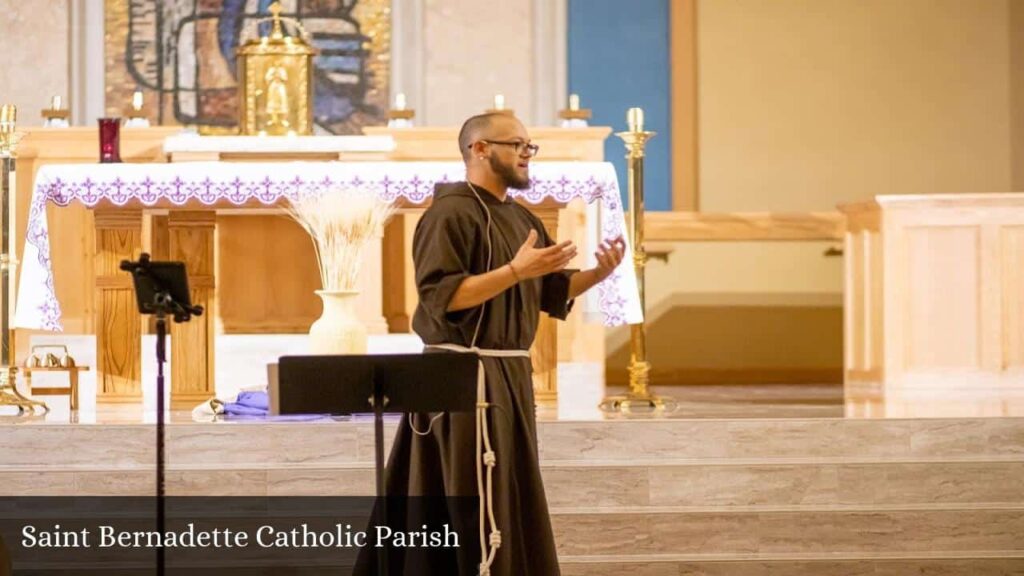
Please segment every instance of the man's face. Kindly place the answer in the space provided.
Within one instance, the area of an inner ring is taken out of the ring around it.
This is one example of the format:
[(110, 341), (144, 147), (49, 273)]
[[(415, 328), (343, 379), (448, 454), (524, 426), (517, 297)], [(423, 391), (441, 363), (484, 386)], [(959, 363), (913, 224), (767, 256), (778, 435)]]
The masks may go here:
[(531, 156), (527, 146), (530, 142), (526, 129), (517, 119), (510, 117), (495, 121), (486, 139), (489, 143), (490, 154), (488, 159), (492, 171), (503, 180), (507, 187), (514, 189), (525, 189), (529, 187), (529, 164)]

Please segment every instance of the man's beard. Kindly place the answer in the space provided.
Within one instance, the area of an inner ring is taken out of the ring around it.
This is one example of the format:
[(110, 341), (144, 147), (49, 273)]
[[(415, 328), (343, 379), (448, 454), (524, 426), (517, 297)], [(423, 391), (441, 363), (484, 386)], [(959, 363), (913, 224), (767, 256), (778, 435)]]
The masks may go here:
[(517, 174), (515, 170), (515, 164), (511, 165), (500, 163), (493, 155), (489, 159), (490, 165), (494, 173), (501, 178), (506, 187), (519, 190), (524, 190), (530, 188), (530, 183), (528, 174), (524, 177)]

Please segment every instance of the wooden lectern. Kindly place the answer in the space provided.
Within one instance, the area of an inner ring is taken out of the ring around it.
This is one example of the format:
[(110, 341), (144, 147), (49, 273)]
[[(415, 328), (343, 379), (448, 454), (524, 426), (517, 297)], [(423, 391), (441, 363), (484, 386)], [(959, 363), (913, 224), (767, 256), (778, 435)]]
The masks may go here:
[(845, 301), (845, 380), (847, 384), (869, 383), (882, 385), (889, 390), (941, 390), (964, 391), (1011, 387), (1024, 389), (1024, 194), (969, 194), (917, 196), (879, 196), (870, 202), (840, 206), (847, 219)]

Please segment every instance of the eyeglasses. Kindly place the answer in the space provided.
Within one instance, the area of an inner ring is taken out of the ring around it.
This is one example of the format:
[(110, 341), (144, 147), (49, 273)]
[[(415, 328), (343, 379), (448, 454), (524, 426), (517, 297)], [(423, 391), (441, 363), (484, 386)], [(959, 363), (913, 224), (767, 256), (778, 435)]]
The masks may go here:
[(528, 142), (514, 140), (516, 141), (505, 141), (483, 140), (481, 141), (491, 144), (499, 145), (514, 146), (517, 155), (522, 155), (524, 148), (530, 158), (536, 156), (539, 151), (539, 145)]

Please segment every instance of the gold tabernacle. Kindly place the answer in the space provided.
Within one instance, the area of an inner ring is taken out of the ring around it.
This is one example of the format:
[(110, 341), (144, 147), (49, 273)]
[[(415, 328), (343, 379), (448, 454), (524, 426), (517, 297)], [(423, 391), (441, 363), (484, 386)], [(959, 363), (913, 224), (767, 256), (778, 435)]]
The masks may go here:
[[(269, 35), (250, 40), (237, 50), (239, 67), (239, 124), (241, 133), (248, 135), (308, 135), (312, 133), (312, 100), (313, 96), (312, 59), (317, 51), (303, 39), (304, 30), (297, 20), (281, 17), (282, 8), (278, 1), (270, 6), (272, 27)], [(285, 35), (283, 20), (288, 21), (300, 35)]]

